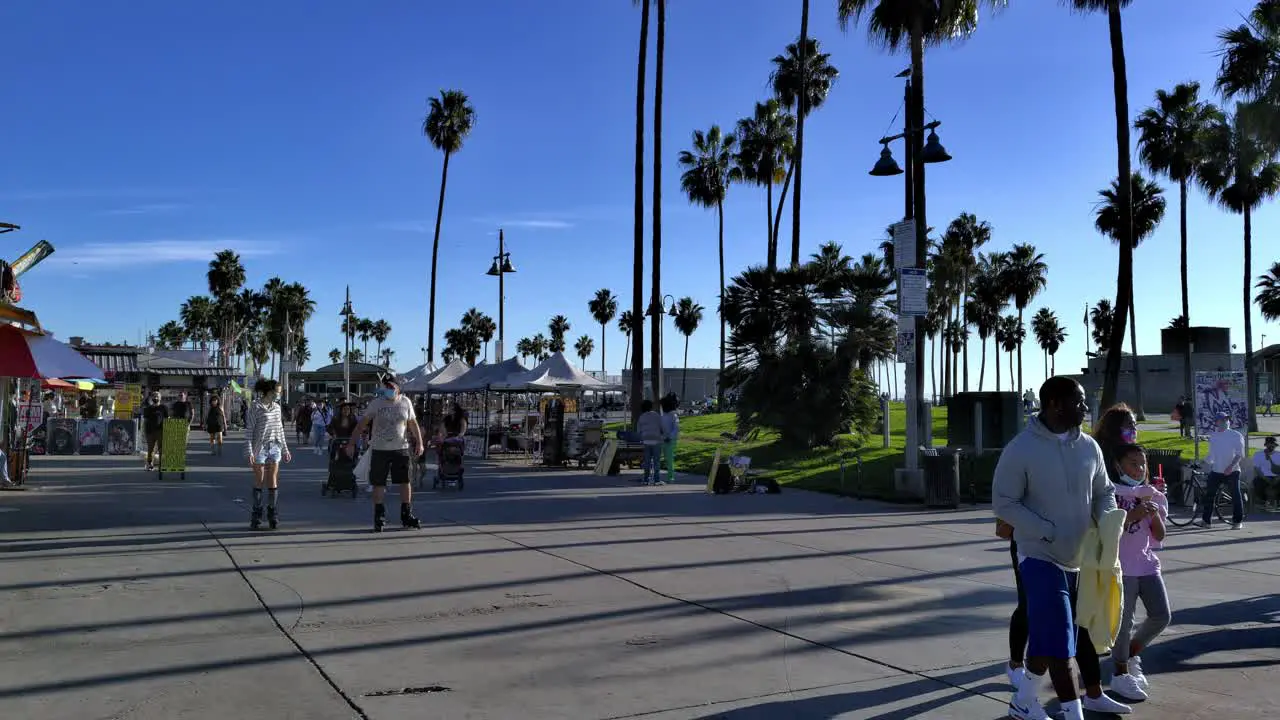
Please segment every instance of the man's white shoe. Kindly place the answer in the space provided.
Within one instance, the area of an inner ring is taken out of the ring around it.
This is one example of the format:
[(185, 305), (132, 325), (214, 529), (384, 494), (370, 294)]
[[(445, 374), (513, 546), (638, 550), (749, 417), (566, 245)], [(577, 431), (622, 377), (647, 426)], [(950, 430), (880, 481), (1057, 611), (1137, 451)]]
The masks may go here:
[(1143, 671), (1141, 659), (1137, 655), (1130, 658), (1128, 665), (1129, 673), (1137, 682), (1143, 691), (1148, 691), (1151, 686)]
[(1243, 521), (1238, 523), (1231, 524), (1231, 529), (1235, 530), (1239, 530), (1244, 529), (1244, 525)]
[(1109, 685), (1110, 689), (1121, 697), (1131, 701), (1146, 700), (1148, 696), (1135, 677), (1131, 674), (1114, 675)]
[(1008, 711), (1008, 716), (1013, 720), (1049, 720), (1049, 716), (1041, 704), (1036, 702), (1027, 707), (1023, 707), (1017, 704), (1016, 697), (1009, 702)]
[(1025, 668), (1020, 666), (1016, 668), (1010, 666), (1006, 664), (1005, 671), (1006, 676), (1012, 688), (1016, 691), (1022, 678), (1025, 674)]
[(1093, 698), (1086, 696), (1082, 698), (1082, 707), (1086, 710), (1094, 712), (1124, 715), (1132, 713), (1132, 708), (1113, 699), (1103, 693), (1097, 698)]

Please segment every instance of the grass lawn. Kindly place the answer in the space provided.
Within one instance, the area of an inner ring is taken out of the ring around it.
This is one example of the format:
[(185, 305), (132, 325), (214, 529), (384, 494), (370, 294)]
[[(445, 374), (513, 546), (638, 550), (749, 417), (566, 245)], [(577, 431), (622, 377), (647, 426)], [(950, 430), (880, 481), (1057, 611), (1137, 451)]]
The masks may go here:
[[(905, 444), (905, 406), (901, 403), (892, 403), (890, 409), (890, 447), (884, 448), (881, 436), (870, 437), (859, 449), (851, 436), (840, 436), (832, 447), (798, 451), (781, 445), (773, 432), (761, 432), (755, 441), (726, 445), (721, 433), (736, 431), (736, 417), (732, 412), (682, 418), (680, 443), (676, 453), (676, 464), (681, 471), (706, 477), (717, 448), (727, 448), (730, 453), (750, 456), (753, 467), (782, 484), (794, 487), (832, 493), (897, 501), (894, 489), (894, 470), (903, 466), (903, 452)], [(1181, 450), (1183, 460), (1194, 458), (1194, 441), (1179, 436), (1175, 425), (1171, 431), (1145, 430), (1140, 432), (1139, 442), (1150, 449)], [(933, 436), (935, 445), (946, 445), (947, 408), (937, 406), (933, 411)], [(973, 483), (980, 496), (985, 496), (990, 482), (989, 476), (974, 479)], [(1202, 442), (1202, 453), (1207, 449)]]

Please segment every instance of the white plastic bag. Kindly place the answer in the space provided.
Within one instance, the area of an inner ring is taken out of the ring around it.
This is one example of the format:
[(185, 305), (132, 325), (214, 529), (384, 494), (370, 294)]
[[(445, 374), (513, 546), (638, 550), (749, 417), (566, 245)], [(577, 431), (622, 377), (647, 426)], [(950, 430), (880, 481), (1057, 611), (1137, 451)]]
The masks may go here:
[(354, 477), (358, 485), (368, 485), (369, 476), (371, 467), (371, 452), (367, 451), (362, 454), (353, 470)]

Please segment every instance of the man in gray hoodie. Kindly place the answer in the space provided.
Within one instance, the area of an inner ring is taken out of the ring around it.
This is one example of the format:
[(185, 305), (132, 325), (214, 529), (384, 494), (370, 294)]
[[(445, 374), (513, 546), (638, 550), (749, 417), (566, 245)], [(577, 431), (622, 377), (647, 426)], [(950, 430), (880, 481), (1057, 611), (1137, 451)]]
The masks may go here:
[(1076, 654), (1076, 634), (1073, 609), (1080, 569), (1074, 565), (1089, 525), (1115, 506), (1114, 488), (1108, 478), (1102, 451), (1093, 439), (1079, 430), (1088, 409), (1085, 392), (1078, 382), (1062, 376), (1050, 377), (1040, 389), (1041, 412), (1003, 449), (991, 487), (995, 516), (1012, 526), (1019, 553), (1019, 569), (1027, 600), (1029, 640), (1025, 673), (1010, 704), (1009, 715), (1017, 720), (1040, 720), (1047, 717), (1035, 694), (1048, 670), (1067, 720), (1083, 720), (1083, 709), (1068, 663)]

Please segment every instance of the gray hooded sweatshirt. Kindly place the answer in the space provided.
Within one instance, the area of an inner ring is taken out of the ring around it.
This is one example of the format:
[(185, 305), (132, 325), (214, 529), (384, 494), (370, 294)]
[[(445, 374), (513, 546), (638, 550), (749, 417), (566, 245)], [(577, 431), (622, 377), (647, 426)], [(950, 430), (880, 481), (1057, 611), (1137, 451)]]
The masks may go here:
[(993, 509), (998, 518), (1013, 526), (1015, 539), (1020, 554), (1072, 568), (1084, 537), (1091, 523), (1116, 506), (1114, 487), (1108, 478), (1101, 448), (1091, 437), (1074, 428), (1062, 439), (1042, 425), (1037, 416), (1033, 417), (1026, 428), (1005, 447), (996, 468), (992, 488)]

